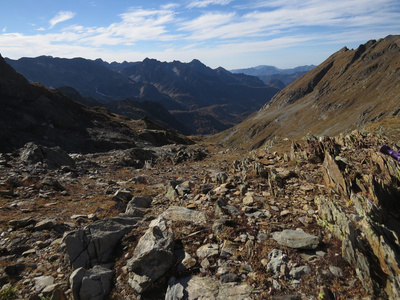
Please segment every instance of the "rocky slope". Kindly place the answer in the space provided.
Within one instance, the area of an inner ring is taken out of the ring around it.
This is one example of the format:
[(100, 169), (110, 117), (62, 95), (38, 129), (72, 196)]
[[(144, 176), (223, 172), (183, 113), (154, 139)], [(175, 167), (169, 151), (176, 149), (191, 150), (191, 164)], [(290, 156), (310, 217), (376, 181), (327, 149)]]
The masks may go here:
[(279, 93), (258, 112), (239, 125), (221, 136), (220, 141), (227, 145), (247, 147), (248, 148), (257, 147), (274, 138), (300, 138), (309, 133), (319, 136), (337, 134), (355, 129), (361, 129), (371, 122), (378, 122), (390, 117), (398, 117), (400, 98), (399, 82), (400, 76), (400, 49), (398, 45), (398, 36), (393, 36), (377, 41), (373, 40), (361, 45), (357, 49), (351, 50), (344, 48), (330, 56), (326, 61), (297, 80)]
[(74, 155), (30, 144), (15, 153), (3, 153), (0, 158), (0, 250), (2, 295), (7, 293), (11, 299), (128, 299), (242, 299), (398, 299), (399, 271), (398, 207), (400, 172), (399, 164), (392, 157), (379, 152), (381, 144), (394, 145), (378, 135), (354, 133), (347, 135), (292, 144), (290, 152), (271, 153), (263, 150), (246, 154), (217, 148), (207, 144), (187, 147), (168, 146), (147, 148), (147, 156), (138, 157), (133, 150), (121, 150), (98, 154)]
[[(221, 122), (223, 130), (242, 121), (244, 117), (261, 108), (280, 88), (265, 85), (259, 78), (242, 74), (233, 74), (222, 68), (212, 69), (206, 66), (196, 59), (187, 64), (176, 61), (170, 63), (162, 62), (152, 59), (146, 59), (142, 62), (130, 63), (113, 63), (109, 64), (99, 59), (94, 61), (80, 58), (66, 59), (42, 56), (35, 58), (22, 58), (18, 60), (6, 59), (9, 64), (31, 81), (40, 82), (48, 87), (55, 88), (70, 86), (77, 90), (85, 98), (78, 98), (88, 104), (87, 97), (93, 98), (101, 102), (107, 102), (129, 98), (132, 101), (152, 101), (158, 103), (175, 114), (177, 120), (193, 133), (215, 133), (221, 130)], [(210, 107), (219, 106), (224, 113), (216, 112), (216, 116), (205, 116)], [(194, 115), (198, 122), (194, 123), (191, 118), (178, 119), (185, 112)], [(119, 104), (107, 103), (106, 105), (115, 107)], [(155, 115), (156, 111), (149, 111), (148, 115)], [(131, 115), (135, 105), (132, 109), (127, 112)], [(199, 128), (202, 123), (208, 126)], [(174, 124), (167, 124), (173, 129)]]
[(123, 149), (150, 144), (157, 139), (157, 144), (164, 143), (188, 143), (189, 140), (170, 131), (148, 128), (149, 122), (135, 121), (114, 115), (103, 108), (91, 109), (76, 102), (58, 92), (37, 84), (31, 84), (21, 75), (15, 72), (0, 55), (0, 151), (11, 151), (21, 147), (28, 142), (33, 142), (52, 147), (58, 146), (67, 151), (91, 152), (108, 151), (112, 149)]

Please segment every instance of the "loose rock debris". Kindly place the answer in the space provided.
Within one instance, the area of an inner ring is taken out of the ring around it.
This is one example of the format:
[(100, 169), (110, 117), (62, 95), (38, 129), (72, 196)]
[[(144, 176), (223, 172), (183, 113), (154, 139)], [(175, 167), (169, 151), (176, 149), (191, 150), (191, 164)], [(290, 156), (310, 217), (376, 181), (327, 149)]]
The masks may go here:
[[(0, 278), (3, 291), (14, 291), (15, 299), (131, 299), (241, 299), (349, 299), (400, 298), (398, 238), (400, 209), (399, 198), (400, 168), (395, 160), (379, 152), (379, 145), (391, 143), (380, 137), (354, 132), (348, 135), (321, 139), (302, 145), (294, 143), (291, 151), (286, 153), (272, 153), (263, 150), (245, 154), (239, 151), (224, 152), (214, 146), (204, 144), (204, 150), (197, 145), (176, 149), (172, 145), (145, 150), (153, 155), (151, 162), (122, 163), (123, 152), (89, 154), (49, 155), (44, 158), (32, 158), (41, 148), (41, 155), (47, 150), (35, 145), (24, 146), (25, 155), (13, 153), (2, 154), (0, 169), (0, 264)], [(58, 163), (61, 159), (69, 164)], [(119, 161), (113, 162), (114, 155)]]

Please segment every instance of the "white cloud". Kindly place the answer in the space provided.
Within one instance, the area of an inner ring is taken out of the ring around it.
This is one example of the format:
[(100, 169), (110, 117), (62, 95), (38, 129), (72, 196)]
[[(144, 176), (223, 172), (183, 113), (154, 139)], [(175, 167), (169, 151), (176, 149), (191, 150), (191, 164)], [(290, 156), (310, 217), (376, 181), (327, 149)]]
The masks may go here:
[(188, 8), (194, 8), (196, 7), (201, 8), (206, 7), (210, 5), (226, 5), (230, 4), (230, 3), (235, 0), (195, 0), (197, 1), (192, 1), (188, 6)]
[(7, 31), (7, 27), (4, 27), (2, 30), (3, 34), (4, 33)]
[[(151, 57), (162, 60), (177, 60), (189, 61), (196, 58), (214, 66), (228, 66), (230, 62), (242, 60), (254, 61), (258, 58), (261, 65), (260, 55), (271, 56), (273, 50), (278, 50), (277, 57), (289, 49), (293, 49), (294, 56), (302, 58), (294, 49), (298, 46), (310, 49), (302, 55), (311, 57), (310, 53), (322, 45), (328, 56), (345, 45), (352, 47), (373, 38), (377, 39), (400, 31), (399, 10), (391, 9), (397, 0), (337, 0), (333, 3), (322, 0), (272, 0), (268, 1), (248, 1), (246, 5), (229, 7), (229, 12), (219, 9), (196, 10), (173, 3), (165, 4), (158, 9), (132, 8), (119, 15), (119, 20), (113, 23), (103, 24), (94, 24), (90, 27), (79, 25), (65, 27), (52, 33), (41, 32), (35, 35), (16, 33), (7, 33), (5, 27), (0, 34), (1, 52), (14, 57), (48, 55), (66, 57), (102, 58), (109, 61), (138, 60)], [(204, 7), (212, 5), (228, 5), (232, 0), (197, 0), (191, 2), (192, 7)], [(60, 12), (51, 22), (52, 27), (75, 16), (73, 12)], [(317, 62), (308, 60), (304, 64)], [(45, 29), (38, 27), (38, 32)]]
[(49, 21), (50, 25), (50, 29), (51, 29), (57, 24), (68, 20), (73, 18), (75, 15), (75, 13), (70, 11), (60, 11), (58, 14)]

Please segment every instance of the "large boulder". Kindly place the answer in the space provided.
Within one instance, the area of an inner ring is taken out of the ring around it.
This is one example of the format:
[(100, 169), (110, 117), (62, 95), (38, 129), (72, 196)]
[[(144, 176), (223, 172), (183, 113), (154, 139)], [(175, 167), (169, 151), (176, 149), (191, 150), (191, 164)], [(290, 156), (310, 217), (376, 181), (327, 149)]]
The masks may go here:
[(40, 163), (46, 164), (48, 168), (52, 169), (56, 169), (62, 166), (66, 166), (75, 167), (75, 161), (64, 151), (59, 147), (50, 148), (38, 145), (32, 142), (30, 142), (20, 149), (20, 159), (24, 164), (29, 165)]
[(96, 265), (110, 263), (115, 247), (124, 235), (131, 231), (138, 220), (131, 218), (116, 217), (97, 221), (83, 229), (78, 230), (71, 233), (64, 238), (67, 253), (74, 269), (82, 267), (88, 269)]
[(70, 282), (73, 296), (75, 300), (101, 300), (105, 299), (111, 291), (112, 285), (113, 271), (108, 269), (101, 266), (95, 266), (88, 270), (81, 268), (76, 269), (70, 276)]
[(142, 293), (148, 289), (152, 283), (159, 279), (173, 264), (173, 252), (174, 244), (173, 233), (166, 230), (162, 230), (157, 226), (153, 227), (150, 227), (140, 239), (134, 251), (132, 258), (127, 261), (127, 269), (129, 273), (129, 283), (134, 290), (138, 293)]

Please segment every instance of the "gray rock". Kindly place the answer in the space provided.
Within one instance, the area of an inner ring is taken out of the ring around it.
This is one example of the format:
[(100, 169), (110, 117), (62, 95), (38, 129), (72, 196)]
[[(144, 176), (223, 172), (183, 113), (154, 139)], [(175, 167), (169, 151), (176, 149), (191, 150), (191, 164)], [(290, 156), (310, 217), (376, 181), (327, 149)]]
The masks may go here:
[(272, 251), (268, 253), (268, 258), (269, 262), (268, 262), (266, 267), (268, 271), (272, 272), (273, 275), (275, 275), (279, 276), (281, 272), (281, 267), (289, 262), (289, 258), (282, 251), (277, 249), (273, 249)]
[(189, 181), (186, 181), (182, 183), (177, 185), (175, 188), (178, 194), (182, 196), (186, 194), (189, 194), (194, 187), (195, 186), (194, 183), (193, 183)]
[(151, 196), (134, 196), (131, 201), (130, 200), (127, 206), (127, 211), (131, 208), (150, 208), (151, 206), (152, 200)]
[(228, 179), (228, 175), (224, 172), (221, 172), (217, 173), (215, 177), (216, 177), (216, 181), (220, 184), (226, 183)]
[(332, 274), (337, 277), (342, 278), (343, 278), (343, 273), (341, 269), (341, 268), (334, 266), (329, 266), (329, 269)]
[(45, 219), (35, 224), (34, 229), (38, 231), (44, 230), (48, 230), (53, 228), (55, 226), (54, 221), (54, 219)]
[(37, 223), (36, 222), (36, 221), (30, 217), (25, 217), (27, 218), (18, 219), (14, 219), (9, 221), (9, 225), (16, 229), (17, 229), (29, 226), (29, 225)]
[(292, 248), (301, 249), (313, 249), (317, 248), (320, 242), (319, 237), (311, 235), (306, 233), (300, 229), (295, 230), (284, 230), (281, 232), (274, 232), (272, 235), (273, 239), (281, 245)]
[(64, 151), (59, 147), (50, 148), (34, 144), (33, 142), (28, 142), (24, 147), (20, 149), (20, 158), (21, 162), (27, 165), (33, 165), (38, 163), (42, 163), (46, 164), (48, 168), (54, 169), (58, 169), (62, 166), (67, 165), (71, 167), (75, 167), (75, 161)]
[(218, 244), (206, 244), (197, 249), (196, 253), (199, 258), (205, 258), (218, 255)]
[(34, 287), (37, 292), (40, 292), (48, 286), (53, 285), (54, 283), (54, 277), (50, 276), (42, 276), (34, 278), (35, 284), (35, 286)]
[(234, 256), (236, 251), (238, 250), (239, 246), (239, 245), (235, 243), (228, 240), (224, 240), (224, 242), (221, 249), (221, 257), (229, 257)]
[(97, 221), (83, 229), (72, 232), (64, 238), (67, 253), (74, 269), (81, 267), (88, 269), (96, 265), (101, 264), (109, 263), (112, 257), (114, 248), (119, 241), (126, 233), (130, 232), (136, 223), (136, 220), (132, 218), (124, 218), (116, 217), (108, 219)]
[(232, 273), (225, 273), (227, 274), (223, 274), (220, 279), (221, 283), (237, 282), (241, 280), (240, 279), (236, 274)]
[(135, 196), (128, 204), (125, 211), (125, 214), (133, 217), (137, 217), (141, 218), (147, 213), (147, 209), (151, 207), (152, 199), (150, 196)]
[(175, 187), (176, 187), (177, 183), (173, 181), (170, 181), (167, 186), (166, 188), (166, 192), (165, 197), (170, 200), (174, 200), (178, 198), (178, 193)]
[(293, 268), (289, 273), (290, 276), (295, 279), (299, 279), (303, 276), (310, 273), (311, 272), (311, 268), (308, 266), (301, 266), (299, 267)]
[(134, 251), (132, 258), (127, 261), (127, 269), (130, 274), (129, 284), (136, 292), (141, 293), (145, 291), (152, 283), (158, 279), (172, 266), (173, 260), (173, 250), (174, 242), (172, 233), (166, 231), (162, 231), (159, 227), (150, 227), (140, 239)]
[(176, 279), (174, 277), (170, 279), (165, 299), (172, 300), (178, 300), (182, 299), (193, 300), (224, 300), (228, 299), (243, 300), (251, 299), (252, 288), (246, 284), (239, 284), (230, 282), (228, 283), (221, 283), (213, 278), (193, 276)]
[(206, 218), (204, 213), (186, 208), (185, 207), (175, 206), (171, 206), (165, 211), (156, 219), (154, 220), (150, 223), (150, 227), (154, 226), (158, 226), (162, 220), (181, 221), (185, 221), (194, 223), (200, 225), (202, 225), (206, 223)]
[(85, 300), (99, 300), (106, 299), (107, 295), (110, 293), (112, 285), (112, 280), (114, 275), (112, 270), (110, 270), (101, 266), (96, 266), (88, 270), (81, 268), (76, 269), (70, 276), (70, 282), (73, 295), (74, 299)]
[(116, 191), (112, 197), (113, 200), (116, 201), (126, 202), (130, 201), (132, 197), (131, 192), (130, 190), (124, 189), (118, 189), (120, 190)]

